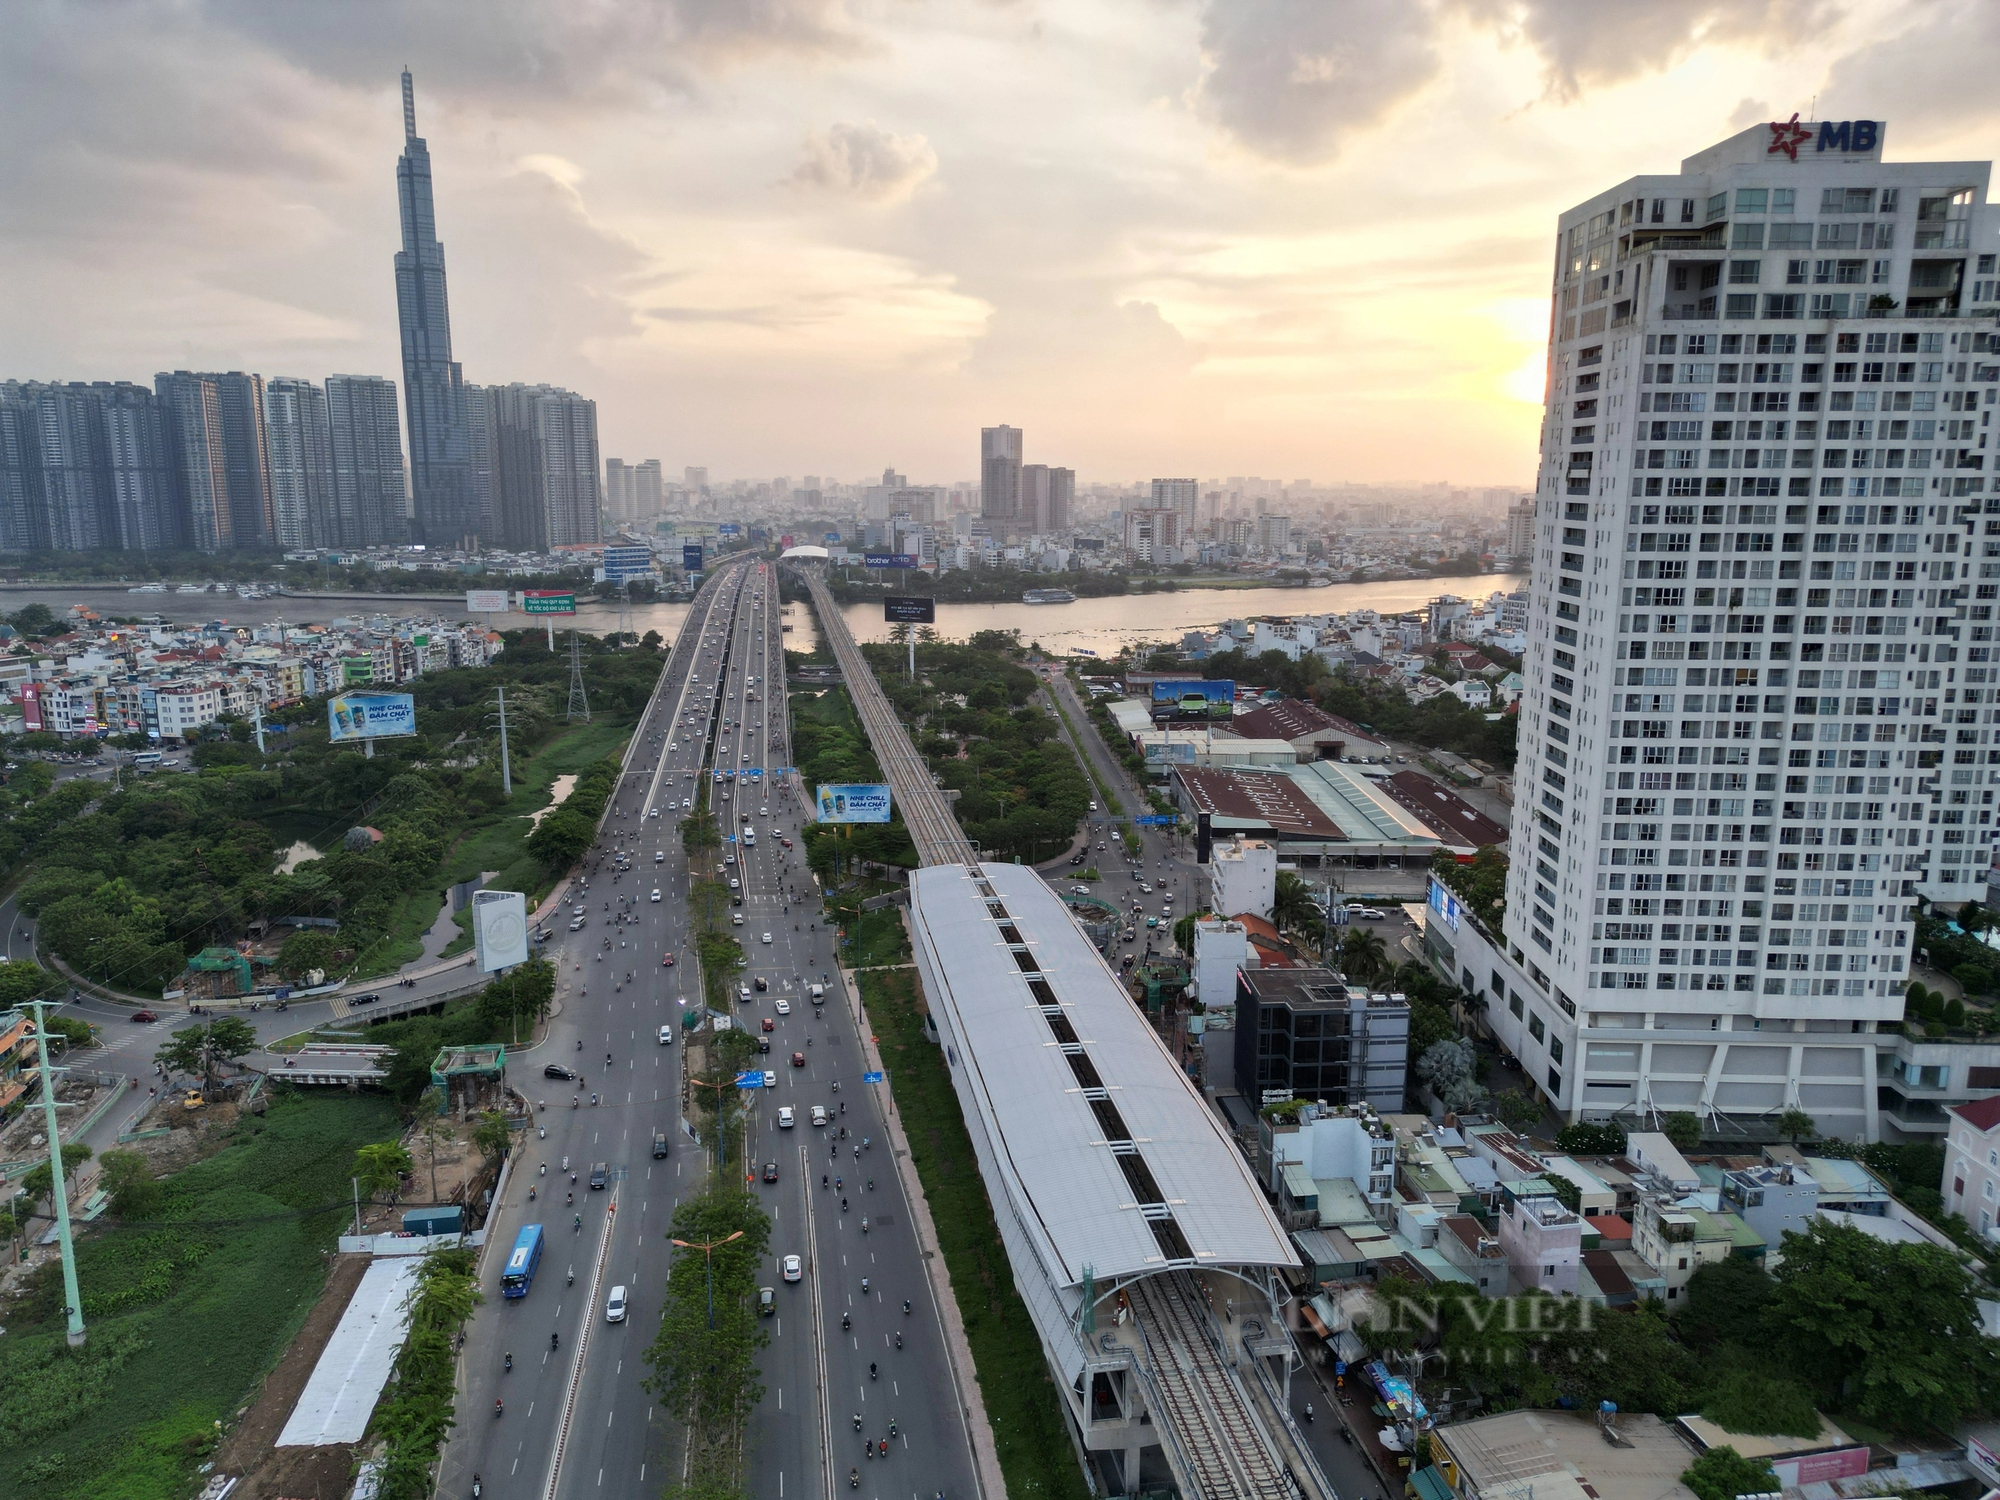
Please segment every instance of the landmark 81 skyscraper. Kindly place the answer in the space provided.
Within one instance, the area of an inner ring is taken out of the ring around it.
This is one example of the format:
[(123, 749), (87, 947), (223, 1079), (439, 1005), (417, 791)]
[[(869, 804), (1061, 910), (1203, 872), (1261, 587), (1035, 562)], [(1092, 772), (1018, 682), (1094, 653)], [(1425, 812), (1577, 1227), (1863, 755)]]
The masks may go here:
[(452, 357), (444, 252), (436, 235), (430, 160), (425, 141), (416, 133), (412, 75), (406, 69), (401, 76), (406, 143), (397, 168), (402, 247), (394, 257), (417, 538), (431, 546), (456, 546), (477, 533), (469, 432), (461, 367)]

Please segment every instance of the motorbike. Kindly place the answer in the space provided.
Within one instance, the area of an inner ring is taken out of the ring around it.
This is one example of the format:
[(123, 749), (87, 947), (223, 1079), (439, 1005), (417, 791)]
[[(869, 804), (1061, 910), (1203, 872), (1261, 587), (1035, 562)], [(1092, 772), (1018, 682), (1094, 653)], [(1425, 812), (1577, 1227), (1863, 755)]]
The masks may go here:
[(511, 1352), (507, 1352), (504, 1357), (504, 1370), (510, 1374), (513, 1367), (513, 1361)]
[(851, 1467), (849, 1476), (850, 1488), (858, 1489), (860, 1481), (858, 1469)]
[(472, 1480), (471, 1494), (474, 1500), (479, 1500), (483, 1492), (481, 1477), (476, 1473)]
[[(539, 1133), (538, 1138), (546, 1139), (546, 1126), (542, 1125), (537, 1127)], [(545, 1109), (545, 1103), (542, 1107)]]
[(864, 1216), (861, 1221), (861, 1229), (864, 1234), (868, 1233), (869, 1225), (868, 1219)]
[(494, 1413), (495, 1417), (498, 1418), (503, 1415), (504, 1407), (502, 1400), (496, 1397)]
[(900, 1330), (895, 1333), (894, 1338), (895, 1347), (901, 1349), (904, 1343), (902, 1334)]
[(870, 1373), (871, 1381), (877, 1379), (879, 1375), (879, 1367), (873, 1362), (870, 1363)]
[(844, 1331), (851, 1330), (851, 1316), (846, 1313), (842, 1313), (842, 1326)]

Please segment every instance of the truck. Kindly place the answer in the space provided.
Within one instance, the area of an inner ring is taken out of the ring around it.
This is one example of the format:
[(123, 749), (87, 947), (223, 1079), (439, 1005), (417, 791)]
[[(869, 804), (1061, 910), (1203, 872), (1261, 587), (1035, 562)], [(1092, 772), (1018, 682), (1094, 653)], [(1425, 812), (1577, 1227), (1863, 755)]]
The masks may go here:
[(818, 1005), (824, 1003), (825, 991), (825, 985), (818, 983), (813, 983), (808, 986), (809, 998), (813, 1004)]

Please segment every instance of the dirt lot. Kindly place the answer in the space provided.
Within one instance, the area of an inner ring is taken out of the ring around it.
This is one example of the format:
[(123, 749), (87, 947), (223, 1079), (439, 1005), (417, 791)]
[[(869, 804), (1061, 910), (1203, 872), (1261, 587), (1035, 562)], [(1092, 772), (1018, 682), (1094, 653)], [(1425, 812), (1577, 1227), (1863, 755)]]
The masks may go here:
[(335, 1256), (326, 1287), (299, 1332), (245, 1414), (235, 1424), (214, 1457), (216, 1474), (243, 1474), (243, 1481), (231, 1495), (234, 1500), (343, 1500), (351, 1487), (355, 1450), (351, 1445), (273, 1448), (274, 1444), (372, 1258), (364, 1255)]

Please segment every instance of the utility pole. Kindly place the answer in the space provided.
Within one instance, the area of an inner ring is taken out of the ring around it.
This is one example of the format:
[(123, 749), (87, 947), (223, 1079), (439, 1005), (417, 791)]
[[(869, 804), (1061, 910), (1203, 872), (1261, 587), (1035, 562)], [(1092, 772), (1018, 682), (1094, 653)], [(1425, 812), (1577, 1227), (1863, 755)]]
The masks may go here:
[(504, 685), (498, 687), (499, 709), (499, 726), (503, 781), (503, 794), (509, 798), (512, 793), (511, 766), (509, 756), (505, 710)]
[(33, 1000), (40, 1077), (52, 1179), (52, 1193), (64, 1282), (67, 1324), (67, 1341), (70, 1347), (81, 1347), (86, 1341), (72, 1235), (69, 1218), (54, 1093), (55, 1081), (49, 1058), (44, 1016), (45, 1001)]

